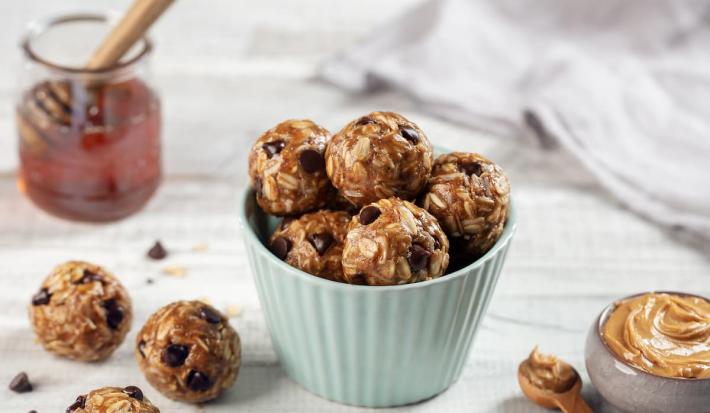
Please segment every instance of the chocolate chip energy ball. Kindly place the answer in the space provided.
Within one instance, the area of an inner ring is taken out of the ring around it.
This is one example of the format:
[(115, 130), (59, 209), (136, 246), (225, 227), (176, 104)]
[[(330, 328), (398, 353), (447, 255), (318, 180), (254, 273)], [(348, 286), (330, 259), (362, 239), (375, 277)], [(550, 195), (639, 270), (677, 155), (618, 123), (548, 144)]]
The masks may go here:
[(508, 179), (501, 168), (493, 162), (478, 154), (455, 152), (450, 154), (440, 156), (435, 162), (432, 176), (426, 192), (423, 196), (420, 205), (438, 219), (452, 243), (452, 249), (462, 249), (463, 253), (471, 254), (476, 257), (483, 255), (493, 246), (503, 231), (508, 212), (510, 191)]
[(324, 207), (334, 191), (325, 171), (324, 152), (330, 136), (328, 131), (309, 120), (286, 120), (260, 136), (252, 148), (249, 157), (249, 174), (256, 193), (257, 202), (266, 213), (279, 216), (296, 215)]
[(326, 166), (328, 174), (333, 184), (350, 202), (359, 207), (378, 200), (394, 196), (404, 199), (414, 199), (425, 186), (430, 175), (433, 161), (432, 145), (418, 126), (400, 115), (390, 112), (374, 112), (350, 123), (332, 138), (326, 151)]
[(179, 301), (161, 308), (150, 317), (137, 336), (135, 354), (140, 367), (148, 381), (160, 392), (171, 399), (194, 403), (204, 402), (218, 397), (221, 393), (234, 384), (240, 368), (241, 352), (240, 338), (234, 329), (230, 326), (226, 317), (209, 305), (199, 301)]
[(157, 413), (161, 411), (151, 403), (143, 394), (140, 388), (133, 386), (129, 386), (124, 388), (114, 387), (107, 387), (94, 390), (85, 395), (80, 395), (66, 410), (67, 413)]
[(349, 213), (342, 211), (332, 211), (322, 210), (317, 212), (306, 214), (297, 219), (285, 219), (271, 237), (270, 246), (275, 255), (289, 264), (313, 275), (335, 281), (343, 281), (343, 274), (341, 261), (344, 241), (347, 233), (347, 227), (351, 217)]
[(46, 350), (61, 356), (84, 361), (106, 360), (123, 341), (131, 326), (132, 314), (131, 300), (126, 290), (115, 277), (101, 267), (87, 262), (71, 261), (57, 266), (44, 281), (40, 289), (32, 298), (30, 313), (31, 322), (38, 340)]
[(448, 251), (449, 245), (447, 238), (435, 218), (424, 210), (409, 202), (394, 198), (379, 200), (363, 208), (350, 222), (343, 252), (342, 265), (346, 281), (355, 284), (382, 285), (394, 285), (418, 282), (439, 277), (443, 275), (448, 265), (449, 259)]

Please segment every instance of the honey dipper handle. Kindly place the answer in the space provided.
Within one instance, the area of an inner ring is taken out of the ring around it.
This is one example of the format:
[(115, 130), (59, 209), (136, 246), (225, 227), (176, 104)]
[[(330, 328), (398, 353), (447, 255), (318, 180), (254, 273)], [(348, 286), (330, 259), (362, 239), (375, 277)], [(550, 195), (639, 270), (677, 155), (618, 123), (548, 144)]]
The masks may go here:
[(151, 26), (175, 0), (135, 0), (120, 22), (114, 28), (108, 36), (94, 53), (86, 66), (87, 69), (101, 69), (115, 65), (121, 58), (147, 31)]

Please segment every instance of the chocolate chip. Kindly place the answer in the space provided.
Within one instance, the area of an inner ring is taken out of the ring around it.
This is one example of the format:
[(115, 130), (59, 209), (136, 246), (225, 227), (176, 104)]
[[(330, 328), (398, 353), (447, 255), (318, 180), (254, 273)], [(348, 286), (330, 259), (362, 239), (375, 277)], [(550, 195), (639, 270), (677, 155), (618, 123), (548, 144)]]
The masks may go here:
[(414, 244), (409, 248), (409, 253), (407, 259), (409, 263), (411, 270), (415, 272), (427, 267), (429, 259), (431, 252), (427, 250), (419, 244)]
[(372, 118), (365, 116), (363, 117), (362, 117), (357, 121), (355, 125), (357, 126), (361, 126), (369, 124), (374, 124), (375, 122)]
[(367, 283), (367, 279), (365, 274), (360, 272), (361, 273), (357, 273), (352, 276), (351, 277), (351, 284), (358, 285), (366, 285)]
[(146, 280), (146, 284), (151, 285), (155, 282), (154, 281), (152, 278), (147, 278)]
[(208, 323), (213, 324), (219, 324), (222, 320), (221, 316), (216, 312), (212, 309), (209, 307), (205, 306), (200, 309), (200, 317), (208, 322)]
[(271, 243), (272, 250), (277, 257), (282, 260), (285, 260), (292, 246), (291, 241), (286, 238), (282, 237), (278, 237)]
[(263, 186), (262, 179), (257, 177), (254, 184), (257, 195), (261, 195)]
[(325, 163), (322, 155), (318, 151), (311, 149), (302, 150), (299, 156), (299, 162), (303, 170), (308, 173), (314, 173), (323, 170), (325, 166)]
[(440, 241), (436, 238), (434, 238), (434, 249), (440, 249), (441, 246)]
[(189, 354), (189, 348), (184, 345), (175, 344), (171, 344), (167, 347), (166, 347), (162, 354), (162, 362), (170, 367), (178, 367), (184, 364), (185, 361)]
[(17, 393), (22, 393), (31, 392), (33, 389), (33, 387), (29, 380), (28, 376), (24, 371), (15, 376), (9, 385), (9, 389)]
[(32, 305), (34, 306), (38, 306), (45, 305), (49, 304), (51, 298), (51, 294), (49, 292), (47, 288), (41, 288), (32, 298)]
[(368, 225), (376, 220), (380, 216), (381, 212), (379, 208), (375, 206), (368, 206), (361, 211), (359, 216), (359, 220), (362, 225)]
[(268, 142), (263, 144), (262, 147), (266, 152), (269, 158), (274, 157), (272, 156), (281, 152), (285, 146), (285, 142), (282, 140), (275, 140), (277, 141)]
[(116, 330), (120, 325), (124, 318), (124, 312), (122, 307), (118, 303), (115, 299), (111, 299), (103, 302), (102, 306), (105, 310), (106, 314), (107, 323), (111, 329)]
[(145, 346), (146, 344), (144, 340), (141, 340), (138, 345), (138, 350), (142, 358), (146, 358), (144, 351)]
[(187, 382), (189, 388), (194, 391), (199, 392), (205, 391), (209, 389), (212, 385), (208, 376), (204, 373), (195, 370), (191, 370), (188, 375)]
[(168, 256), (167, 252), (163, 246), (160, 241), (156, 241), (154, 245), (151, 247), (147, 253), (147, 256), (152, 259), (157, 260), (161, 260)]
[(123, 392), (124, 393), (130, 397), (139, 401), (142, 401), (144, 397), (142, 392), (141, 389), (136, 386), (127, 386), (122, 390)]
[(328, 233), (322, 233), (320, 234), (309, 234), (308, 238), (310, 242), (316, 250), (321, 257), (327, 250), (333, 242), (333, 236)]
[(459, 164), (459, 169), (463, 172), (468, 175), (473, 175), (480, 176), (480, 175), (482, 171), (482, 166), (480, 163), (476, 162), (471, 163)]
[(89, 269), (85, 269), (84, 268), (82, 277), (73, 284), (87, 284), (91, 282), (97, 281), (98, 282), (103, 282), (103, 280), (101, 276), (97, 273)]
[(78, 396), (75, 402), (66, 409), (66, 413), (72, 413), (76, 410), (80, 408), (84, 408), (85, 407), (86, 397), (82, 395), (83, 396)]
[(419, 140), (419, 136), (417, 131), (413, 128), (408, 126), (404, 126), (400, 127), (400, 133), (402, 137), (409, 141), (413, 144), (417, 144)]
[(37, 413), (37, 411), (36, 410), (33, 410), (29, 411), (29, 413)]

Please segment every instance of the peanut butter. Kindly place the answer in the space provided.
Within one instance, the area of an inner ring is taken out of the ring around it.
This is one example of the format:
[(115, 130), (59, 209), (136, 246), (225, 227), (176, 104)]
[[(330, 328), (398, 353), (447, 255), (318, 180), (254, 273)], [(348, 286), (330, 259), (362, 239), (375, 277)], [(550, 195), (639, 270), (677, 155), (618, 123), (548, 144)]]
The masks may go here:
[(520, 371), (535, 387), (557, 393), (563, 393), (571, 389), (577, 381), (578, 377), (576, 371), (567, 363), (554, 356), (541, 354), (536, 346), (528, 357), (520, 366)]
[(609, 348), (619, 357), (631, 365), (649, 373), (659, 376), (691, 379), (710, 378), (710, 302), (699, 297), (683, 296), (661, 293), (649, 293), (618, 302), (603, 327), (602, 336)]

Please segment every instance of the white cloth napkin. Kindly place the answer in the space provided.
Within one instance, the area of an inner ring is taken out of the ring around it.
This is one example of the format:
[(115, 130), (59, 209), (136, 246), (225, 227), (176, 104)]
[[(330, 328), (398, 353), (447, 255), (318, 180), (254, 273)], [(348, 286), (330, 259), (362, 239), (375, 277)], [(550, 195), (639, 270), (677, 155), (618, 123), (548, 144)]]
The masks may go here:
[(615, 197), (638, 213), (669, 227), (681, 227), (710, 240), (710, 1), (684, 0), (489, 0), (432, 0), (380, 28), (361, 44), (325, 63), (321, 71), (325, 79), (349, 90), (364, 91), (382, 87), (396, 87), (419, 101), (426, 110), (443, 117), (503, 136), (537, 136), (544, 145), (558, 143), (575, 155)]

